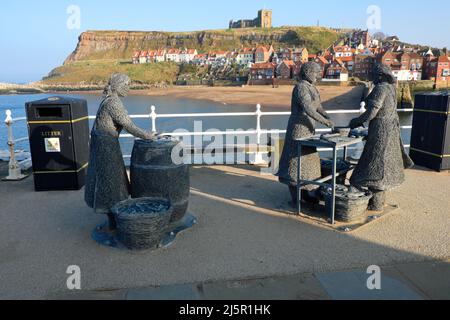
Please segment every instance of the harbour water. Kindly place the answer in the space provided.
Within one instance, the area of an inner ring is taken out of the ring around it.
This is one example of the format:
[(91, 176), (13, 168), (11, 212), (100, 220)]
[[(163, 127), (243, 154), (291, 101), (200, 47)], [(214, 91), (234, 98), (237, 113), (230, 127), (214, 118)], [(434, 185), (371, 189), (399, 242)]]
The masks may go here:
[[(224, 113), (231, 112), (255, 112), (256, 106), (249, 105), (227, 105), (216, 102), (175, 98), (168, 96), (155, 97), (151, 96), (132, 95), (123, 99), (124, 104), (130, 115), (135, 114), (148, 114), (152, 105), (156, 106), (157, 114), (216, 112)], [(194, 121), (202, 121), (202, 130), (215, 129), (219, 130), (236, 129), (246, 130), (256, 128), (256, 116), (244, 116), (242, 117), (174, 118), (167, 118), (157, 119), (157, 132), (171, 132), (178, 129), (183, 129), (194, 132)], [(0, 95), (0, 115), (1, 119), (0, 130), (0, 150), (7, 150), (7, 131), (4, 122), (6, 110), (11, 109), (14, 118), (25, 117), (25, 103), (49, 97), (56, 94), (35, 94), (31, 95)], [(283, 130), (287, 127), (288, 116), (268, 116), (262, 118), (261, 129), (279, 129)], [(89, 115), (95, 115), (103, 97), (98, 94), (70, 94), (69, 96), (88, 100)], [(14, 135), (16, 139), (28, 136), (26, 122), (19, 122), (14, 125)], [(355, 115), (331, 115), (333, 120), (337, 126), (346, 126)], [(133, 143), (132, 139), (121, 139), (123, 154), (130, 154)], [(137, 125), (146, 130), (150, 130), (151, 126), (150, 119), (134, 119)], [(406, 114), (400, 113), (401, 125), (411, 125), (412, 116), (410, 113)], [(261, 100), (262, 111), (286, 111), (279, 108), (266, 105)], [(29, 151), (29, 146), (27, 142), (21, 142), (16, 145), (17, 150)], [(405, 144), (409, 144), (411, 131), (403, 129), (402, 133)]]

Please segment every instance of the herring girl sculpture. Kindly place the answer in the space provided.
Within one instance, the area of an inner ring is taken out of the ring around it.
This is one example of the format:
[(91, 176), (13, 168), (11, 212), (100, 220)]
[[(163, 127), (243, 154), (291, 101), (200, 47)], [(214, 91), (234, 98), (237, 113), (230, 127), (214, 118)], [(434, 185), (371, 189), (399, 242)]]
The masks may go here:
[(353, 129), (362, 126), (364, 123), (369, 122), (369, 132), (366, 144), (358, 165), (355, 170), (350, 180), (351, 185), (360, 189), (367, 188), (372, 191), (373, 197), (369, 204), (369, 210), (376, 211), (383, 211), (385, 203), (386, 191), (390, 190), (401, 185), (405, 181), (404, 169), (412, 167), (414, 164), (405, 151), (401, 137), (399, 119), (397, 111), (397, 99), (394, 75), (386, 65), (376, 65), (374, 69), (374, 79), (375, 87), (367, 99), (367, 111), (359, 117), (352, 120), (349, 126)]
[(149, 140), (153, 138), (153, 134), (144, 131), (134, 125), (123, 105), (119, 97), (126, 97), (129, 91), (130, 79), (127, 75), (121, 74), (113, 74), (110, 79), (104, 91), (104, 99), (100, 105), (94, 125), (91, 133), (90, 152), (90, 157), (85, 192), (85, 200), (88, 206), (94, 209), (96, 213), (105, 214), (108, 216), (109, 224), (109, 231), (113, 231), (117, 228), (111, 208), (119, 202), (129, 198), (129, 182), (123, 159), (118, 137), (123, 129), (129, 133), (138, 138)]
[[(291, 107), (292, 112), (289, 120), (284, 148), (280, 161), (280, 166), (278, 174), (280, 182), (287, 185), (291, 194), (293, 204), (297, 203), (297, 171), (298, 157), (297, 146), (294, 140), (300, 138), (307, 138), (315, 135), (316, 121), (330, 128), (334, 126), (321, 104), (319, 92), (314, 85), (320, 76), (321, 69), (319, 65), (313, 62), (303, 64), (300, 73), (300, 81), (293, 90)], [(321, 176), (321, 165), (319, 155), (316, 148), (308, 147), (302, 148), (301, 167), (302, 179), (309, 180), (318, 180)], [(316, 202), (314, 191), (317, 187), (309, 185), (302, 188), (302, 199), (306, 201)]]

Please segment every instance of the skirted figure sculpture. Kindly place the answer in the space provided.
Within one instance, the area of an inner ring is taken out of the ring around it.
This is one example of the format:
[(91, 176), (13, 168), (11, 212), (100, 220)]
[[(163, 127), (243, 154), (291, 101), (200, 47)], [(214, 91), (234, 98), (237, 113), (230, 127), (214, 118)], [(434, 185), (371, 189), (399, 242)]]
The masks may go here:
[[(295, 139), (312, 137), (315, 133), (316, 121), (328, 127), (333, 127), (333, 123), (321, 105), (320, 95), (317, 89), (314, 85), (320, 76), (321, 69), (319, 65), (313, 62), (309, 62), (302, 65), (300, 73), (300, 80), (293, 90), (291, 106), (292, 112), (289, 120), (284, 147), (280, 161), (278, 176), (280, 182), (287, 185), (291, 194), (293, 205), (297, 202), (298, 158), (297, 144), (295, 143)], [(303, 147), (301, 161), (301, 179), (310, 180), (316, 180), (321, 178), (321, 167), (320, 158), (316, 148), (310, 147)], [(318, 202), (315, 191), (318, 187), (311, 185), (303, 187), (301, 192), (302, 200), (309, 202)]]
[(117, 230), (116, 222), (110, 210), (118, 203), (129, 198), (130, 194), (130, 186), (119, 142), (119, 136), (122, 130), (126, 130), (129, 133), (138, 138), (148, 140), (152, 139), (154, 135), (143, 130), (134, 125), (123, 105), (119, 97), (126, 97), (129, 91), (130, 79), (127, 75), (121, 74), (113, 74), (110, 79), (104, 91), (104, 99), (100, 105), (94, 125), (91, 133), (90, 150), (90, 157), (85, 190), (85, 200), (88, 206), (94, 209), (96, 213), (107, 214), (109, 221), (109, 230), (105, 230), (105, 232)]
[(401, 138), (400, 125), (397, 110), (397, 98), (395, 82), (395, 78), (390, 69), (385, 65), (376, 65), (374, 69), (374, 79), (375, 87), (367, 99), (366, 112), (359, 117), (352, 120), (349, 126), (353, 129), (360, 127), (365, 123), (369, 121), (369, 131), (366, 144), (358, 165), (355, 169), (350, 181), (351, 185), (360, 189), (367, 188), (374, 194), (369, 204), (369, 210), (376, 211), (383, 211), (386, 197), (386, 191), (390, 190), (401, 185), (405, 179), (404, 170), (415, 165), (406, 152)]

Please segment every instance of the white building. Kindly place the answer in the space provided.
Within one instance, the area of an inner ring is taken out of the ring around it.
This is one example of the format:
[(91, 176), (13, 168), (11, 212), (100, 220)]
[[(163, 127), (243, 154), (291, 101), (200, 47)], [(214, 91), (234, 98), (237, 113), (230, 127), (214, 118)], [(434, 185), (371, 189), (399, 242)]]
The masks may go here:
[(164, 49), (160, 50), (157, 50), (155, 56), (155, 62), (164, 62), (166, 58), (166, 50)]
[(250, 49), (244, 49), (239, 52), (237, 57), (236, 62), (241, 65), (249, 65), (253, 63), (254, 63), (254, 50)]
[(392, 70), (393, 74), (398, 81), (418, 81), (422, 79), (422, 75), (421, 71), (413, 70), (415, 71), (407, 70)]
[(144, 64), (148, 63), (147, 56), (147, 51), (141, 51), (140, 53), (139, 60), (139, 64)]
[(182, 62), (181, 61), (181, 51), (177, 49), (169, 49), (166, 54), (165, 59), (166, 61), (170, 61), (178, 63)]
[(186, 49), (180, 52), (180, 62), (185, 63), (189, 63), (194, 60), (194, 58), (198, 53), (199, 52), (195, 49)]
[(337, 46), (333, 48), (335, 58), (348, 57), (352, 57), (354, 54), (351, 47), (347, 46)]

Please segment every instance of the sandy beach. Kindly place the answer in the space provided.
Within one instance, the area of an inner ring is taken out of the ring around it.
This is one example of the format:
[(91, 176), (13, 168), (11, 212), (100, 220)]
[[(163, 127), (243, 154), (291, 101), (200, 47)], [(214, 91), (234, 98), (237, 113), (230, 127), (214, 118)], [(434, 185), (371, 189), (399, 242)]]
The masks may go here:
[[(290, 109), (293, 86), (288, 85), (284, 86), (274, 87), (268, 85), (266, 86), (223, 87), (191, 86), (174, 86), (163, 88), (155, 88), (140, 90), (131, 90), (129, 95), (160, 96), (169, 96), (173, 98), (181, 98), (211, 101), (227, 105), (227, 104), (252, 105), (260, 104), (264, 107), (286, 109)], [(363, 90), (363, 86), (317, 86), (324, 106), (327, 110), (346, 109), (359, 109), (360, 102)], [(78, 94), (101, 94), (103, 90), (81, 90), (59, 91), (48, 90), (38, 87), (29, 87), (33, 89), (39, 88), (41, 93), (53, 93), (56, 95), (63, 93)]]
[[(191, 87), (182, 87), (158, 88), (146, 90), (135, 90), (130, 94), (154, 96), (169, 96), (177, 98), (182, 98), (206, 100), (227, 104), (245, 104), (252, 105), (261, 104), (264, 109), (264, 106), (276, 107), (286, 109), (290, 108), (291, 102), (292, 86), (281, 86), (277, 88), (272, 88), (272, 86), (257, 86), (235, 87)], [(318, 88), (324, 105), (326, 109), (358, 109), (362, 93), (362, 87), (319, 86)]]

